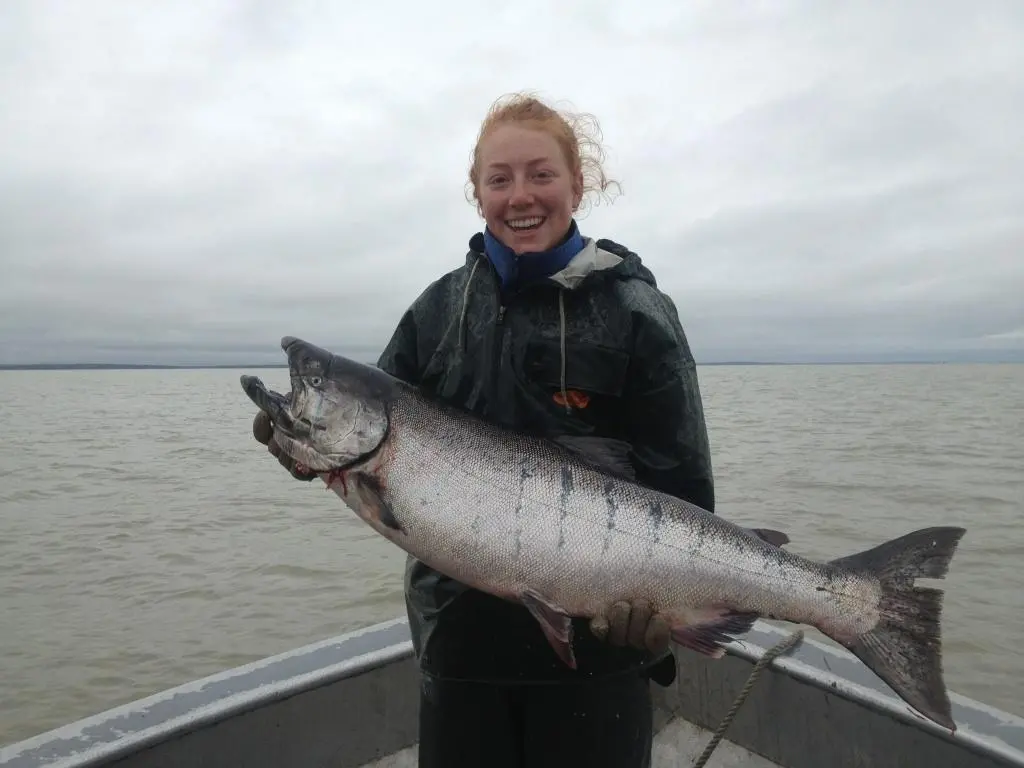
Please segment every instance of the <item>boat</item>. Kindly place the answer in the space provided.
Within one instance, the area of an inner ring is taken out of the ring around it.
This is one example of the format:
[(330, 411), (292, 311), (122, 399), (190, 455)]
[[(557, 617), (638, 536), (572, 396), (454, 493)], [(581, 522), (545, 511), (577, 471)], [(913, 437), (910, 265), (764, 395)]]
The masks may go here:
[[(155, 768), (159, 766), (330, 766), (338, 768), (399, 768), (416, 765), (418, 677), (406, 618), (396, 618), (191, 682), (0, 748), (1, 768), (100, 768)], [(706, 759), (705, 768), (967, 768), (1024, 767), (1024, 719), (951, 692), (956, 731), (950, 731), (915, 713), (846, 650), (760, 620), (751, 631), (728, 644), (724, 658), (714, 660), (676, 646), (677, 680), (666, 688), (652, 682), (656, 710), (653, 766), (692, 766)]]

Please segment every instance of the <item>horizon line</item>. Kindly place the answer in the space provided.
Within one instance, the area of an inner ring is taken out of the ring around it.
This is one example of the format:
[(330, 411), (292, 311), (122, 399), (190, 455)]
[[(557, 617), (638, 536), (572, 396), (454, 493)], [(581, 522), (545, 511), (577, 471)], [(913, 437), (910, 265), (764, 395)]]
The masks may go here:
[[(231, 364), (213, 363), (177, 364), (141, 363), (59, 362), (42, 363), (0, 363), (0, 370), (14, 371), (19, 370), (218, 370), (241, 369), (288, 369), (287, 363), (245, 363)], [(771, 360), (726, 360), (696, 361), (697, 366), (787, 366), (810, 365), (930, 365), (961, 364), (1024, 364), (1024, 360), (1004, 358), (974, 359), (935, 358), (913, 359), (894, 358), (881, 360), (868, 358), (842, 360), (825, 358), (818, 360), (783, 359)], [(375, 365), (374, 361), (361, 361), (369, 365)]]

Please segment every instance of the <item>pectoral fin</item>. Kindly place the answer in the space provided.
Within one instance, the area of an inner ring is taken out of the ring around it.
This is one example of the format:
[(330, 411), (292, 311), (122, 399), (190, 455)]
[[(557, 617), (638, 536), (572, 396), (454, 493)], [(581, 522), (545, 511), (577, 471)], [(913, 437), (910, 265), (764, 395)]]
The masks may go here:
[(371, 512), (372, 517), (388, 528), (400, 532), (405, 531), (397, 519), (389, 503), (384, 499), (380, 482), (375, 476), (363, 473), (356, 475), (354, 489), (365, 507)]
[(672, 640), (681, 645), (711, 658), (720, 658), (725, 654), (724, 644), (732, 641), (735, 635), (741, 635), (750, 630), (758, 618), (758, 614), (709, 609), (705, 616), (701, 616), (693, 623), (679, 627), (673, 627), (671, 631)]
[(576, 663), (572, 647), (572, 639), (573, 631), (570, 616), (563, 610), (535, 591), (529, 589), (520, 594), (520, 600), (538, 622), (546, 638), (556, 653), (563, 662), (572, 669), (576, 669)]

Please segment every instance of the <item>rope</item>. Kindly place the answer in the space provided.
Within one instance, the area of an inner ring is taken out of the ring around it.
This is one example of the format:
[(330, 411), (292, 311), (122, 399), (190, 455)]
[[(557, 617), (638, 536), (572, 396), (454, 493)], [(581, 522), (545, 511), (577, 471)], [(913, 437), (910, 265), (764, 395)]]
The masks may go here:
[(802, 630), (797, 630), (779, 642), (762, 655), (755, 665), (742, 689), (728, 712), (714, 733), (711, 740), (701, 755), (694, 764), (694, 768), (704, 768), (714, 751), (721, 741), (726, 731), (750, 693), (753, 687), (763, 671), (779, 656), (802, 642), (804, 634)]

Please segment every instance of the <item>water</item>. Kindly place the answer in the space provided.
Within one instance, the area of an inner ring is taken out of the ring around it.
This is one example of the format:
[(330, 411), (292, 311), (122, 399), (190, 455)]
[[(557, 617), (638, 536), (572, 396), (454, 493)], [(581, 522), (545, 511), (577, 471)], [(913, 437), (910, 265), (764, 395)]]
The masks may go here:
[[(250, 436), (252, 410), (238, 385), (239, 371), (57, 372), (0, 372), (0, 586), (0, 743), (7, 743), (188, 680), (400, 614), (403, 554), (369, 530), (320, 485), (294, 482)], [(1024, 366), (704, 367), (700, 373), (713, 447), (720, 513), (742, 523), (786, 530), (796, 551), (822, 559), (853, 552), (914, 528), (934, 524), (965, 524), (969, 529), (946, 581), (945, 641), (947, 679), (952, 689), (1024, 716), (1024, 658), (1017, 652), (1024, 633), (1024, 525)], [(263, 371), (267, 384), (286, 389), (285, 370)]]

